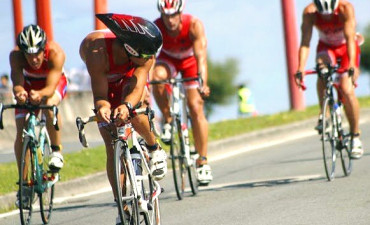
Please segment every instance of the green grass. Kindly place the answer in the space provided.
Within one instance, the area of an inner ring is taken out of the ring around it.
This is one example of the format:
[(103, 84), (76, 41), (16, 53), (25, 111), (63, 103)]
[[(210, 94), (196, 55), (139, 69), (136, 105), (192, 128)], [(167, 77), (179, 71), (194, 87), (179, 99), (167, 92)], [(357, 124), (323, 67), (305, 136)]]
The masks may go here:
[[(237, 135), (265, 128), (286, 124), (293, 122), (315, 117), (318, 115), (319, 106), (310, 106), (304, 111), (294, 111), (282, 112), (277, 114), (232, 120), (228, 120), (210, 124), (209, 127), (209, 141), (216, 140)], [(84, 176), (105, 170), (106, 157), (104, 147), (99, 147), (87, 150), (83, 150), (75, 153), (64, 154), (65, 160), (65, 166), (61, 172), (61, 182)], [(17, 172), (16, 163), (4, 163), (0, 165), (0, 195), (2, 195), (17, 190), (16, 181), (18, 177)], [(370, 97), (359, 98), (360, 106), (364, 108), (370, 107)]]

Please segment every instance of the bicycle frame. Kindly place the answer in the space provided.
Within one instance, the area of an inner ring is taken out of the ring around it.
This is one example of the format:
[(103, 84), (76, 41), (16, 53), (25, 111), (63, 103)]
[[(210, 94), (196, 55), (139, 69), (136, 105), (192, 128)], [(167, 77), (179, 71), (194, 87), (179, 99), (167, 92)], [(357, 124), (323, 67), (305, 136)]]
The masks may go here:
[[(38, 157), (32, 157), (35, 161), (34, 166), (35, 174), (36, 182), (34, 185), (36, 192), (40, 194), (44, 192), (48, 188), (55, 184), (59, 179), (59, 174), (53, 176), (51, 180), (49, 180), (47, 175), (43, 174), (42, 161), (41, 163), (38, 155), (37, 150), (40, 149), (43, 156), (45, 151), (43, 143), (46, 141), (50, 144), (50, 139), (46, 129), (46, 123), (44, 119), (40, 120), (37, 119), (35, 113), (31, 112), (28, 119), (27, 128), (23, 130), (23, 135), (24, 139), (29, 138), (30, 142), (30, 153)], [(39, 134), (40, 135), (36, 136), (35, 127), (39, 127), (40, 129)], [(48, 180), (50, 182), (44, 182)]]
[[(343, 102), (342, 96), (339, 87), (334, 80), (333, 77), (340, 65), (333, 66), (327, 65), (327, 67), (321, 68), (317, 66), (315, 70), (306, 71), (306, 74), (318, 74), (319, 77), (325, 85), (325, 93), (323, 97), (322, 114), (322, 129), (320, 134), (322, 135), (321, 139), (322, 143), (324, 163), (327, 179), (330, 181), (334, 179), (336, 157), (336, 151), (340, 152), (340, 156), (341, 158), (343, 171), (346, 176), (350, 175), (352, 168), (352, 164), (350, 156), (350, 146), (348, 145), (349, 139), (348, 141), (349, 134), (346, 134), (342, 126), (341, 120), (342, 114), (341, 109)], [(307, 89), (302, 82), (303, 90)], [(348, 73), (353, 75), (353, 70)], [(331, 155), (327, 151), (331, 149)], [(327, 132), (326, 129), (331, 129), (331, 131)], [(325, 145), (330, 143), (330, 147)]]
[[(132, 216), (139, 216), (139, 214), (143, 214), (147, 225), (151, 225), (153, 217), (151, 217), (147, 206), (158, 204), (159, 196), (162, 192), (159, 182), (155, 181), (148, 164), (149, 160), (148, 152), (143, 150), (138, 140), (138, 136), (131, 123), (127, 123), (121, 127), (117, 127), (117, 135), (110, 131), (112, 138), (112, 143), (114, 151), (114, 163), (116, 184), (115, 188), (117, 193), (116, 199), (122, 224), (125, 224), (123, 216), (124, 207), (122, 202), (131, 202), (131, 204), (137, 204), (139, 201), (141, 207), (146, 206), (146, 209), (141, 208), (142, 211), (134, 212)], [(77, 118), (76, 123), (79, 133), (80, 141), (84, 147), (88, 146), (84, 133), (84, 125), (97, 120), (96, 116), (93, 116), (86, 119)], [(151, 129), (155, 129), (153, 123), (151, 120), (154, 116), (154, 112), (150, 108), (142, 109), (135, 109), (130, 113), (131, 117), (140, 114), (144, 114), (148, 115)], [(139, 152), (141, 163), (141, 175), (137, 175), (131, 154), (133, 154), (133, 150)], [(152, 214), (155, 215), (156, 225), (159, 225), (160, 220), (159, 209), (159, 205), (150, 209)], [(148, 178), (149, 192), (144, 192), (143, 182), (144, 178)], [(124, 181), (127, 184), (123, 185), (121, 183), (121, 178), (122, 170), (126, 172)], [(125, 197), (120, 189), (125, 186)], [(117, 160), (122, 162), (127, 166), (118, 165)], [(136, 224), (136, 218), (130, 218), (134, 220), (134, 224)], [(149, 199), (146, 199), (147, 194), (150, 194)], [(139, 213), (138, 215), (134, 214)]]

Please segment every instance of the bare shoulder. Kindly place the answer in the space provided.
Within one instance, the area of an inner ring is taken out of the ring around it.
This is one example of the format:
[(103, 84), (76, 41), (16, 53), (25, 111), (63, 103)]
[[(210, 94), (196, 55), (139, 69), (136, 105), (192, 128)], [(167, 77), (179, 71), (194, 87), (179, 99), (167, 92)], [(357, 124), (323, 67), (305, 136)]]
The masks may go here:
[(17, 48), (19, 47), (15, 47), (10, 53), (9, 55), (9, 59), (11, 67), (18, 66), (24, 67), (26, 64), (26, 60), (23, 53)]
[(193, 38), (200, 37), (204, 37), (205, 35), (205, 29), (203, 24), (201, 20), (196, 17), (193, 16), (191, 20), (190, 30), (190, 36)]
[(80, 53), (81, 57), (85, 62), (86, 60), (86, 55), (90, 55), (87, 53), (96, 52), (105, 52), (105, 47), (106, 49), (104, 37), (104, 32), (100, 31), (93, 31), (86, 36), (81, 43), (80, 48)]
[(349, 1), (343, 0), (339, 2), (339, 7), (338, 5), (339, 11), (342, 15), (343, 15), (347, 17), (348, 16), (354, 16), (354, 8), (352, 4)]
[(305, 7), (303, 11), (303, 15), (306, 16), (313, 16), (317, 11), (317, 9), (314, 3), (311, 3)]
[(55, 57), (65, 57), (65, 53), (61, 46), (56, 42), (54, 41), (49, 41), (48, 43), (50, 55), (52, 58)]

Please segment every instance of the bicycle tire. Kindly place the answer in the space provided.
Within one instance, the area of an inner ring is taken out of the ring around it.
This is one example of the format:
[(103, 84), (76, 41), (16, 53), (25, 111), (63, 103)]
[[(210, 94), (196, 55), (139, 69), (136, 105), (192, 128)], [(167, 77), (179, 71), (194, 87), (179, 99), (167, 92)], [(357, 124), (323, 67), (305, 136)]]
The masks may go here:
[(160, 223), (160, 215), (159, 200), (158, 195), (153, 201), (153, 197), (158, 190), (156, 190), (156, 187), (153, 180), (152, 179), (148, 174), (147, 176), (143, 176), (142, 185), (142, 196), (143, 200), (147, 203), (147, 211), (141, 212), (141, 213), (144, 217), (145, 224), (148, 225), (159, 225)]
[(44, 224), (48, 224), (50, 221), (53, 209), (54, 189), (54, 185), (53, 183), (50, 187), (49, 184), (49, 179), (55, 179), (53, 174), (49, 175), (50, 174), (49, 167), (48, 163), (49, 163), (51, 157), (50, 157), (52, 152), (49, 140), (50, 140), (48, 135), (46, 131), (45, 134), (45, 138), (43, 142), (44, 143), (40, 143), (40, 147), (43, 146), (43, 154), (42, 171), (42, 175), (43, 183), (42, 185), (44, 189), (40, 194), (39, 192), (40, 211), (42, 220)]
[[(188, 163), (187, 172), (188, 174), (189, 184), (193, 195), (197, 195), (197, 194), (199, 191), (199, 184), (197, 176), (196, 165), (196, 159), (193, 159), (191, 158), (192, 156), (189, 151), (189, 156), (190, 163)], [(184, 124), (189, 128), (189, 118), (185, 107), (186, 116), (184, 120)], [(186, 144), (185, 141), (183, 141), (184, 145)], [(190, 143), (189, 145), (189, 149), (190, 151)], [(190, 128), (188, 132), (190, 133)], [(185, 147), (186, 146), (182, 147), (185, 148)]]
[(181, 148), (183, 147), (181, 136), (182, 138), (182, 133), (181, 126), (180, 122), (178, 118), (174, 118), (171, 123), (171, 134), (170, 147), (171, 161), (175, 188), (178, 200), (182, 200), (184, 195), (185, 187), (185, 179), (186, 167), (184, 159), (182, 152), (183, 152)]
[[(123, 225), (139, 225), (139, 218), (138, 201), (134, 194), (134, 188), (135, 182), (132, 177), (133, 177), (129, 172), (128, 165), (125, 161), (125, 157), (124, 155), (125, 151), (128, 151), (127, 146), (124, 146), (122, 141), (117, 141), (114, 145), (114, 174), (115, 182), (114, 186), (116, 193), (116, 201), (120, 218)], [(123, 187), (121, 180), (122, 171), (124, 175), (125, 189)], [(122, 194), (125, 193), (125, 195)]]
[(351, 174), (352, 170), (352, 159), (350, 155), (351, 149), (351, 145), (350, 138), (349, 136), (345, 136), (344, 139), (344, 147), (343, 145), (340, 153), (341, 155), (341, 160), (343, 172), (345, 176), (349, 176)]
[[(332, 99), (326, 96), (323, 103), (323, 118), (322, 123), (323, 123), (321, 136), (323, 154), (323, 158), (325, 171), (328, 181), (333, 181), (335, 173), (336, 151), (336, 136), (337, 134), (335, 113), (333, 109)], [(327, 112), (329, 112), (329, 116), (327, 116)]]
[[(23, 140), (23, 145), (22, 149), (21, 162), (19, 174), (19, 194), (18, 192), (19, 201), (18, 205), (20, 212), (20, 219), (22, 225), (27, 225), (31, 224), (32, 213), (33, 211), (33, 206), (32, 206), (35, 195), (35, 190), (34, 186), (35, 180), (34, 173), (35, 175), (34, 168), (34, 162), (33, 158), (34, 156), (31, 151), (31, 142), (30, 137), (26, 136)], [(28, 200), (25, 204), (21, 199), (28, 198)]]

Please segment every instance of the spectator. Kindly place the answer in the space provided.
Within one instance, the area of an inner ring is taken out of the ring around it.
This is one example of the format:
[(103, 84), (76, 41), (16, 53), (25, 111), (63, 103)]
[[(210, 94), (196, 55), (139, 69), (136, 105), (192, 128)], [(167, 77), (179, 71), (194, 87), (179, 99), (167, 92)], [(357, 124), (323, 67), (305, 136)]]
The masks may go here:
[(255, 107), (254, 100), (251, 92), (244, 84), (240, 84), (238, 90), (238, 113), (239, 117), (243, 117), (256, 116), (257, 114)]
[(0, 102), (4, 102), (8, 99), (10, 99), (11, 95), (10, 89), (9, 76), (7, 74), (3, 74), (1, 77), (0, 90)]

